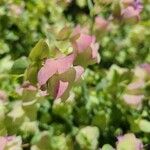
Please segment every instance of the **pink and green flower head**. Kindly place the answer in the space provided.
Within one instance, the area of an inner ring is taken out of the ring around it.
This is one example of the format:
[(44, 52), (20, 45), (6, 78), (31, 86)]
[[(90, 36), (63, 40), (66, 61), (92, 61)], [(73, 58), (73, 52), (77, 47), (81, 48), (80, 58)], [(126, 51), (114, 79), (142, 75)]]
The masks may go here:
[(129, 133), (127, 134), (126, 134), (122, 136), (117, 137), (118, 139), (117, 146), (117, 150), (143, 150), (143, 145), (140, 139), (136, 138), (134, 134), (130, 133)]
[(77, 32), (74, 32), (73, 37), (72, 44), (74, 49), (75, 59), (74, 64), (76, 65), (80, 65), (84, 67), (88, 66), (89, 65), (93, 64), (100, 61), (100, 57), (98, 53), (99, 45), (100, 44), (96, 43), (96, 39), (95, 36), (92, 36), (86, 33), (88, 32), (84, 30), (86, 29), (82, 29), (77, 26), (75, 29), (75, 31), (77, 30)]
[(122, 0), (123, 5), (124, 3), (125, 8), (122, 9), (121, 14), (122, 18), (126, 21), (133, 22), (138, 22), (140, 19), (140, 14), (143, 8), (143, 6), (140, 0)]
[(72, 54), (71, 54), (67, 56), (61, 57), (54, 59), (47, 59), (42, 68), (39, 70), (38, 75), (38, 82), (40, 86), (47, 85), (48, 90), (47, 92), (55, 99), (61, 98), (63, 99), (67, 99), (69, 96), (70, 89), (72, 88), (73, 84), (77, 82), (80, 78), (84, 70), (81, 66), (73, 66), (74, 56), (73, 52)]
[(4, 137), (0, 137), (0, 150), (5, 150), (6, 147), (9, 142), (11, 141), (16, 137), (12, 136), (6, 136)]

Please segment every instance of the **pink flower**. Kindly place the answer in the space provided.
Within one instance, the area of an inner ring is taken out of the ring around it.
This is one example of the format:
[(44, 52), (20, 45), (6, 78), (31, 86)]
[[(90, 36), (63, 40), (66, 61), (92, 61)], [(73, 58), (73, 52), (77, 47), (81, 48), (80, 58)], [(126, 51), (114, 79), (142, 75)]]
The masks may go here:
[(121, 1), (122, 3), (125, 7), (132, 6), (132, 7), (140, 12), (142, 11), (143, 7), (142, 2), (141, 4), (141, 0), (123, 0)]
[(102, 30), (106, 30), (108, 26), (108, 21), (101, 17), (97, 16), (95, 19), (95, 25), (96, 29)]
[(130, 21), (131, 20), (135, 22), (136, 20), (136, 22), (139, 21), (140, 17), (139, 13), (140, 15), (140, 11), (131, 6), (128, 7), (122, 10), (121, 14), (124, 20), (126, 20)]
[(133, 7), (140, 12), (142, 11), (143, 7), (142, 2), (141, 4), (141, 0), (134, 0)]
[(140, 14), (143, 8), (143, 6), (141, 2), (141, 0), (122, 0), (122, 2), (125, 6), (124, 10), (123, 8), (121, 12), (122, 18), (125, 20), (132, 21), (136, 22), (134, 21), (139, 21), (140, 17)]
[(123, 150), (121, 149), (128, 150), (143, 150), (143, 145), (140, 139), (136, 138), (134, 134), (130, 133), (126, 134), (122, 136), (117, 137), (118, 139), (117, 146), (117, 150)]
[(150, 73), (150, 64), (146, 63), (145, 64), (141, 64), (140, 67), (145, 70), (149, 75)]
[(14, 139), (14, 137), (12, 136), (8, 136), (4, 137), (0, 137), (0, 150), (4, 150), (8, 142)]
[(70, 89), (71, 89), (73, 84), (79, 80), (84, 70), (81, 66), (73, 66), (74, 56), (73, 52), (72, 54), (62, 57), (55, 59), (47, 59), (45, 63), (38, 73), (38, 82), (40, 86), (47, 84), (48, 89), (48, 93), (55, 99), (61, 98), (63, 99), (67, 99), (69, 95)]
[(78, 25), (74, 30), (71, 35), (69, 35), (72, 41), (72, 45), (74, 49), (72, 53), (67, 56), (60, 56), (55, 59), (51, 58), (46, 60), (42, 68), (39, 70), (37, 78), (40, 87), (48, 87), (45, 89), (49, 89), (46, 91), (55, 99), (61, 98), (62, 99), (67, 99), (69, 95), (69, 93), (73, 85), (77, 83), (80, 79), (84, 71), (84, 67), (85, 67), (96, 62), (99, 62), (100, 58), (98, 54), (99, 45), (96, 41), (95, 37), (88, 34), (88, 32), (87, 28), (82, 28)]
[(133, 95), (129, 94), (125, 94), (124, 93), (123, 98), (126, 104), (127, 103), (129, 105), (133, 106), (137, 106), (141, 104), (142, 102), (143, 97), (144, 99), (144, 95)]
[(78, 25), (75, 29), (75, 31), (73, 33), (73, 37), (72, 44), (74, 49), (75, 59), (74, 64), (76, 65), (80, 65), (84, 67), (88, 66), (89, 65), (100, 61), (100, 58), (98, 53), (99, 45), (100, 44), (96, 43), (96, 39), (95, 36), (88, 35), (86, 32), (88, 32), (84, 29), (81, 29)]
[(38, 81), (40, 85), (43, 85), (47, 83), (45, 82), (49, 81), (47, 80), (53, 76), (53, 75), (58, 73), (59, 74), (66, 72), (72, 65), (74, 60), (74, 54), (73, 54), (63, 57), (55, 59), (47, 59), (44, 65), (40, 70), (38, 73)]

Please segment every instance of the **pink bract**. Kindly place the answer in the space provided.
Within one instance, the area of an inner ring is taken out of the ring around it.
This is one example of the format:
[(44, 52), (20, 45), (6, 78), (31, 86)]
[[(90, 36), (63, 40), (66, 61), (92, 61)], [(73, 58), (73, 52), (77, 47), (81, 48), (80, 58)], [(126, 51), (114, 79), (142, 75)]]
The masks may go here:
[(9, 141), (13, 140), (14, 136), (8, 136), (4, 137), (0, 137), (0, 150), (4, 150), (6, 145)]
[(108, 20), (107, 22), (104, 18), (97, 16), (95, 19), (95, 23), (96, 29), (106, 29), (108, 26)]
[(60, 81), (59, 82), (55, 90), (55, 99), (57, 99), (61, 97), (64, 93), (68, 87), (69, 83), (68, 82), (64, 82)]
[[(81, 29), (81, 28), (77, 26), (75, 29), (75, 31), (73, 33), (74, 39), (73, 37), (72, 44), (74, 49), (75, 59), (75, 64), (79, 65), (84, 66), (84, 67), (94, 63), (99, 62), (100, 58), (98, 53), (99, 45), (100, 44), (96, 43), (96, 39), (95, 36), (92, 36), (86, 33), (85, 33), (84, 29)], [(82, 60), (80, 59), (84, 59), (83, 63), (82, 65)]]
[(144, 97), (144, 95), (136, 95), (124, 94), (124, 96), (123, 97), (125, 102), (130, 105), (136, 106), (141, 104), (142, 100)]
[(135, 19), (133, 20), (138, 21), (140, 18), (139, 14), (140, 14), (139, 10), (138, 10), (131, 6), (128, 7), (122, 10), (122, 14), (121, 12), (123, 18), (126, 19)]
[(80, 34), (80, 36), (76, 41), (76, 48), (78, 52), (79, 53), (80, 53), (87, 49), (91, 44), (93, 40), (93, 37), (85, 34)]
[(44, 85), (48, 80), (51, 77), (55, 74), (58, 73), (62, 73), (66, 71), (72, 66), (74, 59), (74, 54), (70, 54), (70, 55), (63, 57), (55, 59), (47, 59), (44, 65), (40, 70), (38, 73), (38, 81), (40, 85)]
[(145, 64), (141, 64), (140, 67), (146, 71), (146, 72), (150, 74), (150, 64), (146, 63)]
[(48, 90), (47, 92), (55, 99), (62, 98), (62, 99), (66, 99), (69, 95), (69, 93), (74, 83), (78, 82), (78, 81), (81, 77), (82, 73), (83, 75), (84, 69), (80, 66), (73, 66), (73, 63), (75, 54), (73, 53), (67, 56), (61, 57), (60, 57), (56, 59), (47, 59), (45, 63), (38, 73), (38, 81), (40, 86), (45, 85), (46, 85), (47, 82)]
[(117, 145), (117, 150), (123, 149), (128, 147), (125, 146), (129, 146), (126, 144), (129, 144), (130, 149), (132, 147), (133, 148), (134, 146), (134, 150), (143, 150), (143, 145), (140, 139), (136, 138), (134, 134), (132, 133), (127, 133), (127, 134), (120, 136), (117, 137), (118, 140)]
[(84, 68), (80, 66), (75, 66), (74, 69), (76, 70), (76, 74), (75, 81), (78, 81), (81, 77), (81, 76), (84, 72)]

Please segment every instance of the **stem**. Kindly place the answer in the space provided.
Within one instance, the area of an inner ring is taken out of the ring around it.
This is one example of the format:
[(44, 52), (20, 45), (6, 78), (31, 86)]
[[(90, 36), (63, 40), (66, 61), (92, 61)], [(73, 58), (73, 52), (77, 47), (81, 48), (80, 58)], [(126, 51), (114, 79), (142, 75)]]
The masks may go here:
[(30, 144), (28, 143), (24, 143), (26, 144), (22, 144), (22, 148), (26, 148), (30, 146)]
[(92, 21), (91, 28), (91, 35), (93, 33), (94, 19), (94, 15), (93, 10), (94, 6), (92, 2), (92, 0), (87, 0), (88, 7), (90, 12), (90, 16)]

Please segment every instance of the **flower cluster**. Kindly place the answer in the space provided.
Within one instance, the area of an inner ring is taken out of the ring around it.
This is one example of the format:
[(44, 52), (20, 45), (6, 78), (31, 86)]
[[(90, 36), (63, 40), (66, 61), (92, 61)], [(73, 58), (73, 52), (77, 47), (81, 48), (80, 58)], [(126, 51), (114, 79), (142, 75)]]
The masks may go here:
[[(55, 99), (61, 98), (62, 99), (66, 99), (69, 97), (69, 93), (73, 85), (79, 82), (80, 78), (84, 71), (84, 68), (90, 65), (100, 61), (100, 57), (98, 53), (99, 45), (96, 41), (96, 40), (95, 36), (92, 36), (87, 33), (89, 31), (86, 29), (82, 28), (78, 25), (72, 32), (70, 35), (70, 38), (73, 49), (73, 52), (66, 56), (65, 57), (62, 53), (58, 55), (57, 54), (55, 58), (46, 58), (42, 67), (40, 69), (39, 67), (38, 75), (37, 79), (40, 87), (43, 89), (42, 87), (46, 87), (47, 92)], [(38, 49), (39, 53), (38, 55), (36, 51), (37, 56), (37, 58), (35, 58), (36, 55), (33, 55), (33, 51), (35, 51), (35, 49), (34, 48), (31, 52), (30, 56), (29, 56), (32, 61), (37, 60), (37, 59), (42, 57), (43, 60), (42, 53), (44, 52), (39, 50), (41, 49), (39, 47)], [(63, 29), (62, 29), (58, 34), (58, 35), (62, 33), (62, 31), (64, 36), (68, 31)]]
[(121, 12), (121, 15), (123, 19), (128, 21), (132, 21), (136, 22), (134, 21), (139, 21), (140, 17), (140, 13), (141, 13), (143, 7), (140, 0), (122, 0), (123, 8)]

